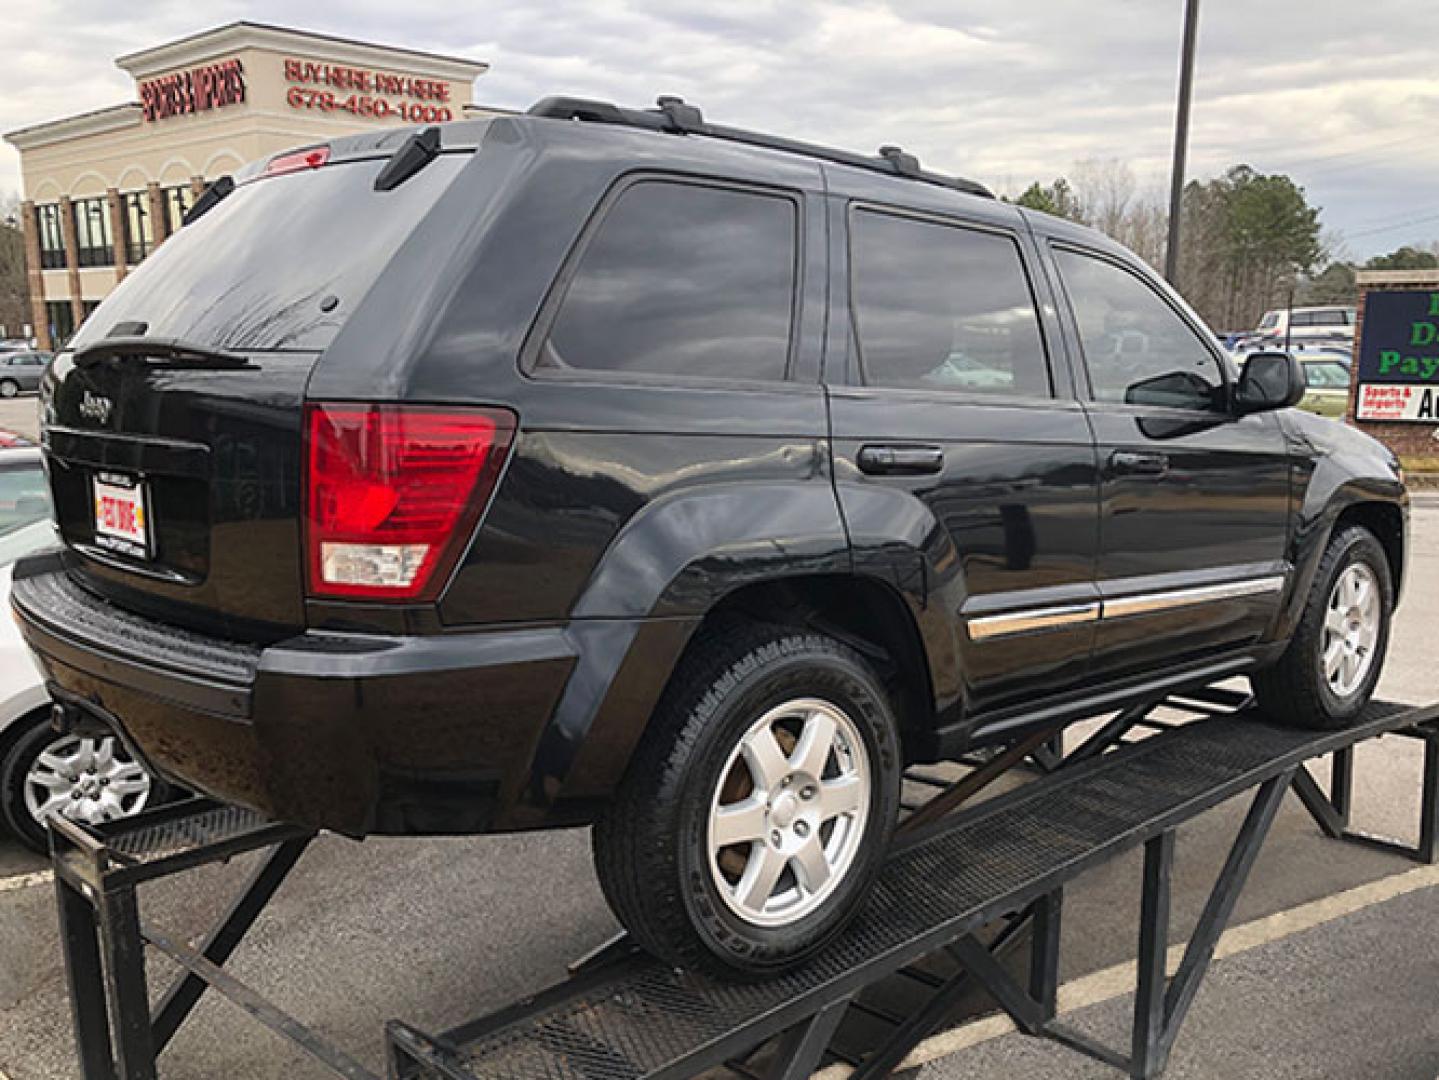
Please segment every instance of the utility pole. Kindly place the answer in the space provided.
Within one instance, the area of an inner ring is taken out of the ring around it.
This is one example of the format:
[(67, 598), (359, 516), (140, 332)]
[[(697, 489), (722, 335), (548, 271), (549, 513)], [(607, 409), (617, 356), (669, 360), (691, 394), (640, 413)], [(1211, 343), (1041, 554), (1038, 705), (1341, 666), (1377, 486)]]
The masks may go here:
[(1198, 15), (1198, 0), (1186, 0), (1177, 113), (1175, 133), (1165, 265), (1165, 277), (1172, 284), (1176, 284), (1180, 239), (1180, 222), (1185, 173), (1185, 168)]

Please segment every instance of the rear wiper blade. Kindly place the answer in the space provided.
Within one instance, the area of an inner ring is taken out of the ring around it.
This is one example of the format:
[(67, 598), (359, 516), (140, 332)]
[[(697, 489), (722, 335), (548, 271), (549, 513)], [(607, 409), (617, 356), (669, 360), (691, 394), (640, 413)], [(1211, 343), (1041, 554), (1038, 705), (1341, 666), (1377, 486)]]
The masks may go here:
[(439, 156), (441, 149), (441, 133), (439, 128), (431, 126), (410, 136), (394, 153), (374, 180), (373, 190), (383, 192), (393, 190), (421, 171)]
[(159, 362), (171, 366), (193, 366), (238, 369), (254, 367), (245, 357), (225, 351), (188, 343), (178, 338), (152, 337), (136, 335), (120, 335), (105, 338), (76, 350), (73, 355), (75, 366), (84, 369), (107, 360), (132, 359), (150, 363)]
[(189, 225), (206, 213), (235, 190), (236, 185), (232, 176), (227, 174), (220, 177), (206, 187), (192, 207), (184, 215), (181, 223), (182, 227)]

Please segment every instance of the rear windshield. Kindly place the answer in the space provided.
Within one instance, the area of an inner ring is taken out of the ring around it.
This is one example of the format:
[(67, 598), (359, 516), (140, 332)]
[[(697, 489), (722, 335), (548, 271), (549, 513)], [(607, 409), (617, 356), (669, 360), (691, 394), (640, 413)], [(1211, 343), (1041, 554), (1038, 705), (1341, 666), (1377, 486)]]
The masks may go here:
[(394, 190), (376, 193), (371, 186), (384, 160), (339, 164), (244, 183), (206, 214), (168, 239), (109, 296), (71, 342), (75, 348), (106, 336), (118, 322), (144, 321), (149, 337), (177, 337), (193, 344), (237, 350), (324, 349), (400, 245), (469, 159), (469, 154), (445, 154)]

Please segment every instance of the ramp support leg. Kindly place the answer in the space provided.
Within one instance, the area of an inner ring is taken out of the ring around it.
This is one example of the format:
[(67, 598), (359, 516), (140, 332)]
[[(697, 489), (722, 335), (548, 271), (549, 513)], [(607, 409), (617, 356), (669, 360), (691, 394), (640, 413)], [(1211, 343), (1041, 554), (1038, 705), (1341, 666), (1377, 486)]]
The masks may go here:
[(1162, 1069), (1162, 1044), (1165, 1031), (1164, 997), (1175, 831), (1167, 830), (1145, 844), (1136, 994), (1132, 1038), (1130, 1075), (1138, 1080), (1148, 1080)]
[(123, 885), (100, 894), (97, 902), (101, 945), (108, 990), (107, 999), (120, 1076), (125, 1080), (156, 1080), (156, 1053), (150, 1024), (143, 944), (140, 931), (137, 896), (133, 885)]
[(1038, 1004), (1044, 1021), (1053, 1020), (1057, 1013), (1057, 996), (1059, 981), (1059, 963), (1063, 891), (1061, 887), (1039, 898), (1034, 904), (1029, 993)]
[(75, 884), (57, 875), (55, 880), (59, 914), (59, 924), (66, 979), (72, 1008), (72, 1018), (82, 1077), (86, 1080), (113, 1080), (116, 1076), (112, 1052), (95, 911), (91, 903)]
[(1172, 1047), (1215, 951), (1294, 774), (1293, 769), (1265, 782), (1259, 789), (1194, 930), (1174, 978), (1165, 983), (1165, 963), (1174, 833), (1168, 831), (1147, 844), (1139, 974), (1130, 1075), (1138, 1080), (1156, 1078), (1166, 1066)]
[(1173, 828), (1150, 838), (1145, 847), (1138, 967), (1131, 1050), (1127, 1057), (1082, 1033), (1052, 1019), (1042, 1027), (1041, 1034), (1118, 1069), (1136, 1080), (1152, 1080), (1163, 1073), (1173, 1046), (1217, 946), (1296, 771), (1291, 769), (1261, 784), (1172, 979), (1165, 979), (1175, 834)]
[(849, 1005), (849, 998), (830, 1003), (811, 1017), (788, 1031), (782, 1036), (773, 1061), (768, 1071), (766, 1080), (807, 1080), (817, 1069), (827, 1047)]
[(1353, 784), (1354, 748), (1349, 746), (1333, 752), (1330, 788), (1327, 794), (1307, 767), (1300, 766), (1294, 775), (1293, 786), (1296, 794), (1326, 836), (1402, 855), (1425, 865), (1439, 863), (1439, 730), (1430, 725), (1394, 730), (1393, 735), (1417, 739), (1423, 743), (1423, 782), (1420, 805), (1418, 842), (1414, 845), (1350, 828)]

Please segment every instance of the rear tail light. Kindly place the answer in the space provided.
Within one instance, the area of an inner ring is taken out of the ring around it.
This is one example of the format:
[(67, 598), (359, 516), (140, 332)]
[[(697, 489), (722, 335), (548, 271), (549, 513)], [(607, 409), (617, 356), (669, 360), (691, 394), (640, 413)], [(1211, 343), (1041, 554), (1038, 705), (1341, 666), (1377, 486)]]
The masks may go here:
[(515, 414), (502, 409), (340, 404), (311, 404), (306, 407), (306, 553), (310, 595), (412, 601), (434, 600), (468, 540), (492, 492), (512, 441), (516, 423)]
[(265, 167), (263, 176), (272, 176), (319, 168), (328, 162), (330, 155), (330, 146), (319, 146), (278, 155), (270, 160)]

